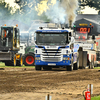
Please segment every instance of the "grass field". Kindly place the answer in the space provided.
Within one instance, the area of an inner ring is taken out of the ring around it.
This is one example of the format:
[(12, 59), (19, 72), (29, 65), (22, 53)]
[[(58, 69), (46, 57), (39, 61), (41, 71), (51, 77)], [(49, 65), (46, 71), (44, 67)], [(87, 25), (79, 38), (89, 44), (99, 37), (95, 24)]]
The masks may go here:
[(100, 69), (100, 67), (94, 67), (94, 69)]
[(33, 67), (34, 68), (36, 66), (24, 66), (26, 65), (20, 66), (5, 66), (5, 64), (1, 62), (0, 63), (0, 68), (3, 67), (1, 68), (5, 67), (9, 67), (12, 68), (16, 67), (17, 68), (27, 67), (30, 68), (28, 67), (32, 68)]
[(95, 96), (97, 97), (92, 97), (91, 100), (100, 100), (100, 96)]

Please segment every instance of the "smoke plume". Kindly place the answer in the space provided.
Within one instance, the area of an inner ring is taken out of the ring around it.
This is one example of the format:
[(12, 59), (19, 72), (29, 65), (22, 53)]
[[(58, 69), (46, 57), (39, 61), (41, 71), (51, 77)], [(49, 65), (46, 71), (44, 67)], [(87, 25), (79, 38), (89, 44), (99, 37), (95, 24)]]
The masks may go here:
[(41, 14), (45, 13), (45, 14), (47, 17), (49, 19), (55, 23), (64, 23), (65, 22), (65, 18), (66, 16), (64, 8), (60, 6), (60, 2), (56, 0), (42, 0), (41, 2), (36, 5), (38, 6), (35, 6), (35, 10), (37, 11), (39, 16), (41, 16)]
[[(27, 24), (27, 25), (31, 26), (31, 23), (33, 23), (32, 19), (33, 20), (41, 20), (48, 21), (46, 20), (51, 19), (49, 20), (55, 23), (59, 23), (63, 24), (66, 23), (70, 24), (70, 21), (71, 23), (72, 21), (71, 26), (73, 22), (74, 23), (76, 15), (75, 12), (76, 14), (76, 10), (78, 7), (78, 1), (76, 0), (30, 0), (26, 1), (25, 5), (23, 5), (21, 6), (16, 3), (15, 4), (15, 0), (0, 0), (0, 3), (6, 2), (5, 8), (6, 7), (8, 7), (10, 12), (12, 13), (12, 16), (8, 18), (8, 15), (6, 19), (8, 19), (12, 21), (14, 20), (14, 19)], [(5, 20), (4, 17), (5, 11), (2, 11), (4, 12), (0, 14), (3, 16), (0, 16), (4, 20)], [(20, 13), (17, 13), (16, 10), (19, 10)], [(23, 8), (21, 11), (21, 7), (23, 6)], [(24, 0), (22, 1), (25, 2)]]
[[(38, 3), (36, 7), (35, 7), (37, 12), (38, 12), (39, 17), (43, 12), (44, 12), (48, 18), (52, 20), (53, 22), (58, 23), (63, 23), (61, 24), (66, 23), (67, 23), (72, 25), (73, 21), (74, 23), (76, 15), (75, 12), (76, 14), (75, 10), (76, 11), (78, 7), (78, 1), (76, 0), (64, 0), (60, 1), (56, 0), (52, 1), (54, 0), (43, 0), (39, 3)], [(70, 23), (71, 21), (72, 23)]]
[(56, 4), (55, 4), (51, 6), (50, 4), (49, 8), (45, 13), (48, 18), (52, 20), (50, 21), (53, 21), (55, 23), (59, 23), (64, 24), (65, 22), (66, 14), (64, 8), (60, 6), (60, 2), (57, 1)]
[[(78, 6), (78, 1), (76, 0), (62, 0), (61, 2), (62, 8), (63, 6), (66, 12), (67, 18), (68, 23), (71, 24), (75, 21), (75, 17), (76, 17), (75, 11), (77, 10)], [(73, 21), (72, 22), (72, 23), (69, 22)]]

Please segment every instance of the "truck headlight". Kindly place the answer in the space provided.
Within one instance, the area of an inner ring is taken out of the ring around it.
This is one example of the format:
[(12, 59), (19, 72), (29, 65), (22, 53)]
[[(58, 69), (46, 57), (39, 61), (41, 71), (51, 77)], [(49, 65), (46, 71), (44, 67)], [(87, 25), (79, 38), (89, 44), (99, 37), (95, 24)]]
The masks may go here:
[(70, 60), (70, 58), (68, 57), (63, 57), (63, 60)]
[(41, 58), (39, 57), (35, 57), (35, 60), (41, 60)]

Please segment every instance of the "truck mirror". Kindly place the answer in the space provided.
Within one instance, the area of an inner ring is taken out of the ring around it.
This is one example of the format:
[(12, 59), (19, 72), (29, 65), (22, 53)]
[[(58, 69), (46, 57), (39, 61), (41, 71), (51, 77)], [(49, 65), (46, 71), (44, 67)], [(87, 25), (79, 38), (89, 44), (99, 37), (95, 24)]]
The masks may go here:
[(95, 35), (93, 33), (92, 38), (94, 41), (95, 39)]

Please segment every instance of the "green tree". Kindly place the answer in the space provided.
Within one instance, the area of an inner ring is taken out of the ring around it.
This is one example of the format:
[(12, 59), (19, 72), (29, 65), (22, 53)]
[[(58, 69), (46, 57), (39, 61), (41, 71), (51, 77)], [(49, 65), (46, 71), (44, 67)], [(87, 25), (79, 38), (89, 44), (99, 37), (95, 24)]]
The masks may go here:
[(11, 14), (13, 13), (11, 13), (12, 7), (8, 6), (10, 5), (8, 4), (2, 0), (1, 2), (0, 0), (0, 20), (11, 20), (16, 19), (18, 14), (20, 13), (18, 12), (20, 11), (16, 10), (16, 13)]
[(100, 0), (79, 0), (79, 2), (80, 6), (78, 6), (82, 9), (84, 9), (85, 6), (88, 6), (95, 9), (95, 10), (99, 10), (100, 12)]
[(24, 16), (25, 20), (29, 22), (30, 24), (31, 22), (31, 20), (36, 20), (41, 19), (39, 20), (49, 21), (49, 20), (45, 14), (44, 12), (41, 16), (38, 16), (36, 9), (35, 11), (35, 6), (41, 1), (43, 0), (16, 0), (16, 2), (20, 7), (20, 14), (22, 14)]
[(6, 18), (11, 16), (10, 9), (8, 11), (8, 7), (5, 7), (6, 3), (4, 2), (5, 3), (0, 3), (0, 18), (1, 20), (6, 19), (8, 19)]

